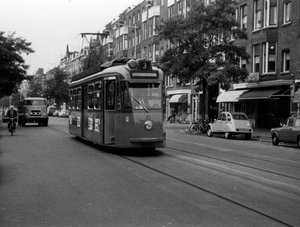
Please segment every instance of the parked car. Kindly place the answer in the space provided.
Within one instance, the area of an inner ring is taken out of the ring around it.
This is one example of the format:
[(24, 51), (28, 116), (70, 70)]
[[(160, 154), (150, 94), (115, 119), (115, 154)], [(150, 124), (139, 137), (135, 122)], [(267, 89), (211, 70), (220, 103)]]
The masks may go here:
[(249, 120), (246, 114), (242, 112), (230, 112), (224, 111), (219, 114), (218, 118), (208, 125), (207, 132), (207, 136), (211, 137), (215, 134), (224, 134), (226, 139), (230, 139), (233, 135), (244, 135), (246, 139), (251, 139), (253, 131)]
[(288, 143), (296, 143), (299, 148), (300, 148), (300, 117), (298, 116), (290, 116), (285, 122), (280, 125), (282, 125), (281, 127), (273, 128), (270, 131), (270, 135), (272, 139), (272, 143), (273, 145), (277, 145), (281, 142)]

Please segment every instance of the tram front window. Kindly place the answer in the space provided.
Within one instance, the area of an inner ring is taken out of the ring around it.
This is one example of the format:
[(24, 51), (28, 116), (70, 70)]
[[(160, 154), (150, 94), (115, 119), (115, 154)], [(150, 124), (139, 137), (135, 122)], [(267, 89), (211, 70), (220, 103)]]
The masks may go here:
[(149, 109), (161, 109), (161, 103), (162, 89), (161, 84), (157, 83), (129, 83), (129, 91), (131, 95), (131, 101), (133, 109), (144, 109), (148, 112)]

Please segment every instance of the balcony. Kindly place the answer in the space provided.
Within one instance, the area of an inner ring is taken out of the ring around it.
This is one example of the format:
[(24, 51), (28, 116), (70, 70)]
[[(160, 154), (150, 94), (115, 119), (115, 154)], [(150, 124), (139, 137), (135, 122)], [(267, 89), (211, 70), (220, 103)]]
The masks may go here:
[(154, 16), (160, 16), (160, 6), (154, 6), (150, 8), (149, 7), (148, 13), (149, 11), (148, 18), (150, 18)]
[(128, 26), (125, 25), (121, 27), (120, 30), (120, 36), (125, 35), (123, 34), (128, 34)]
[(171, 5), (175, 4), (175, 0), (168, 0), (168, 5), (166, 6), (170, 7)]
[(149, 18), (156, 16), (160, 16), (160, 6), (152, 6), (152, 7), (142, 13), (142, 22), (144, 22)]

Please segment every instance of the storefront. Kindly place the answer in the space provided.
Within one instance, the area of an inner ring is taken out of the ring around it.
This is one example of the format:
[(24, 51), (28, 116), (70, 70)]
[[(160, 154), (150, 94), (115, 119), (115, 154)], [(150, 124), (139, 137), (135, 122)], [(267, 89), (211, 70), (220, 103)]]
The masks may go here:
[(174, 94), (170, 94), (168, 98), (167, 99), (167, 116), (169, 116), (171, 112), (171, 108), (172, 110), (174, 108), (177, 115), (178, 120), (185, 122), (188, 122), (190, 119), (190, 108), (189, 102), (190, 104), (189, 98), (189, 94), (187, 93), (176, 94), (178, 93)]
[(218, 97), (217, 101), (219, 105), (225, 107), (226, 110), (231, 111), (239, 111), (243, 112), (247, 114), (249, 118), (253, 128), (267, 128), (278, 127), (290, 114), (291, 93), (291, 89), (292, 81), (275, 81), (278, 83), (272, 82), (272, 84), (265, 82), (244, 84), (244, 86), (239, 85), (238, 87), (243, 89), (237, 89), (221, 93)]

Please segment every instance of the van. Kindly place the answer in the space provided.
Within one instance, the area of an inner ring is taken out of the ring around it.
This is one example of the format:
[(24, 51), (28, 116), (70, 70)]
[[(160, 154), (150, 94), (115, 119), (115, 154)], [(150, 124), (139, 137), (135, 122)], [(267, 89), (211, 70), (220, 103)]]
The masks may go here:
[(48, 126), (48, 117), (47, 110), (46, 99), (38, 97), (31, 97), (29, 98), (25, 98), (20, 104), (19, 109), (19, 113), (18, 124), (24, 126), (28, 123), (38, 123), (38, 125)]

